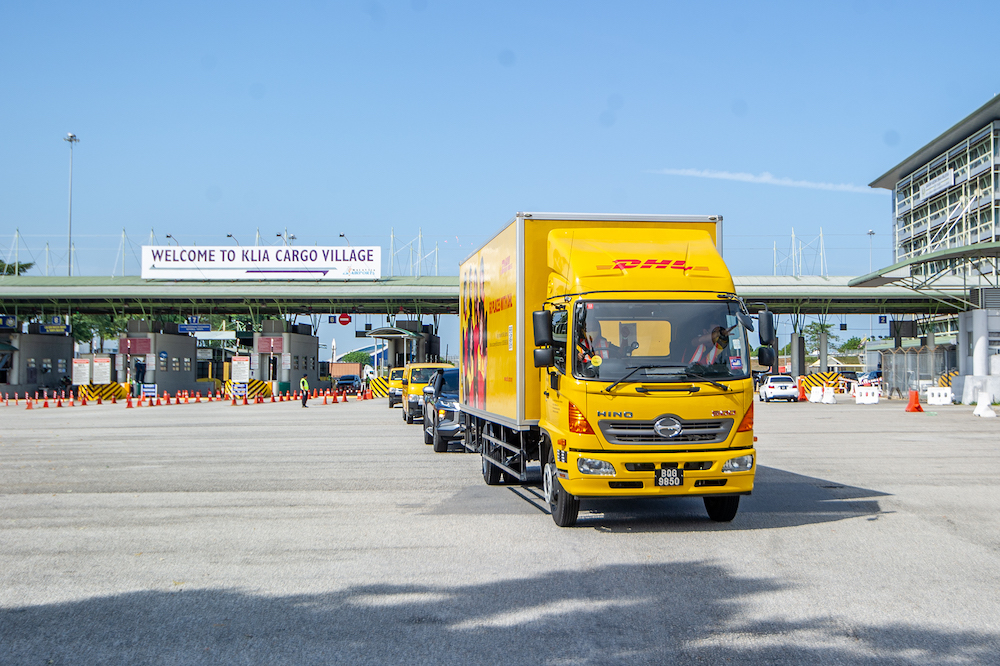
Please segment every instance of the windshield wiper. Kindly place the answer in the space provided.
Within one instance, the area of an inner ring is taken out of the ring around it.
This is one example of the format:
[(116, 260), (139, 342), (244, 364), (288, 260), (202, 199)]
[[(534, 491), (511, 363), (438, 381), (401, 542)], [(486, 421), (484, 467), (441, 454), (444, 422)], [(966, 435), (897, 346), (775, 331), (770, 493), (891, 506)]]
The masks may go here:
[(725, 391), (729, 391), (731, 389), (726, 385), (708, 378), (700, 374), (688, 371), (685, 371), (680, 374), (687, 378), (711, 384), (712, 385)]
[(619, 384), (625, 381), (639, 370), (645, 370), (647, 369), (665, 367), (660, 365), (640, 365), (631, 370), (618, 380), (603, 390), (606, 392), (611, 392), (611, 390)]

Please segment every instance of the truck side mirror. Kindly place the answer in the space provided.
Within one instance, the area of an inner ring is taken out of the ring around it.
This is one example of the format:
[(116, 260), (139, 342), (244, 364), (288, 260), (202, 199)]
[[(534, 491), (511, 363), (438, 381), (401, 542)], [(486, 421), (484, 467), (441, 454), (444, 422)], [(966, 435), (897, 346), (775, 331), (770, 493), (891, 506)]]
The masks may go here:
[[(541, 311), (534, 311), (532, 314), (532, 320), (534, 339), (534, 343), (536, 347), (544, 347), (553, 344), (552, 333), (552, 312), (543, 310)], [(536, 363), (536, 367), (542, 367)], [(552, 366), (552, 363), (547, 364)]]
[(534, 365), (536, 368), (547, 367), (555, 366), (555, 359), (554, 350), (550, 347), (543, 348), (534, 350), (533, 355)]
[(775, 352), (773, 348), (768, 346), (763, 346), (758, 349), (758, 363), (763, 366), (772, 367), (775, 365)]
[(773, 313), (768, 310), (764, 310), (758, 312), (759, 330), (759, 336), (761, 344), (769, 346), (776, 342)]

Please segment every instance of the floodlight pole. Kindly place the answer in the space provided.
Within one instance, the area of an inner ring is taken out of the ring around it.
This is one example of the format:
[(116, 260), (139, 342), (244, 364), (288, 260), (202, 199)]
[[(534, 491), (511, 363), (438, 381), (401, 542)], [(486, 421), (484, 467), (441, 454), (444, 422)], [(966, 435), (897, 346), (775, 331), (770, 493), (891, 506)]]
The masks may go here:
[(68, 265), (68, 276), (72, 275), (72, 236), (71, 232), (72, 228), (72, 185), (73, 163), (73, 145), (80, 140), (72, 133), (68, 133), (67, 137), (64, 137), (63, 140), (68, 142), (70, 147), (69, 187), (68, 222), (68, 253), (67, 257)]

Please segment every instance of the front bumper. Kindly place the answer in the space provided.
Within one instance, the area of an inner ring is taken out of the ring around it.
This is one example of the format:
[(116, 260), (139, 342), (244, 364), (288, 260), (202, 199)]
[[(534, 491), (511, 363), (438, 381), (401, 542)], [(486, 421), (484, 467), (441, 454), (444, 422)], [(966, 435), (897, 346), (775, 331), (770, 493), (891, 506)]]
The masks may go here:
[(406, 404), (407, 413), (415, 417), (422, 417), (424, 409), (423, 401), (417, 396), (408, 396)]
[[(726, 495), (749, 494), (753, 491), (757, 459), (755, 448), (692, 452), (626, 452), (557, 450), (556, 455), (560, 483), (567, 492), (578, 497), (638, 497)], [(684, 469), (683, 485), (670, 487), (657, 486), (654, 481), (655, 471), (665, 463)], [(577, 461), (582, 457), (610, 462), (616, 470), (614, 476), (603, 476), (584, 474), (579, 471)], [(754, 468), (744, 472), (722, 472), (722, 466), (727, 460), (746, 455), (754, 455)]]

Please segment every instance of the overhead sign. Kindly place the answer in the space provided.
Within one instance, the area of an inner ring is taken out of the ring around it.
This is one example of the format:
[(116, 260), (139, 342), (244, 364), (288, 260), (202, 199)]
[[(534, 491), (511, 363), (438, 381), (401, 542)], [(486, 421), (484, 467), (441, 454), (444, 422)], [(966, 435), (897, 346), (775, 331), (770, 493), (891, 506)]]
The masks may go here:
[(89, 385), (91, 377), (90, 374), (90, 358), (72, 359), (72, 383), (75, 385)]
[(17, 325), (17, 321), (16, 316), (8, 315), (2, 315), (0, 318), (0, 329), (15, 329)]
[(237, 383), (248, 383), (250, 379), (250, 356), (233, 356), (231, 360), (232, 362), (230, 380)]
[(266, 354), (283, 352), (283, 337), (260, 337), (257, 341), (257, 352)]
[(108, 357), (94, 357), (92, 368), (93, 384), (111, 384), (111, 359)]
[(203, 324), (197, 323), (193, 324), (190, 323), (186, 324), (182, 324), (178, 325), (178, 333), (185, 333), (208, 332), (211, 330), (211, 325), (207, 323)]
[(191, 280), (378, 280), (381, 276), (381, 247), (282, 246), (270, 247), (154, 246), (142, 246), (142, 279)]
[(41, 324), (39, 327), (39, 333), (51, 335), (65, 335), (69, 333), (69, 326), (65, 324)]
[(195, 332), (194, 337), (200, 340), (232, 340), (236, 339), (236, 331), (207, 331), (205, 332)]
[(151, 340), (148, 338), (120, 338), (119, 343), (119, 353), (132, 354), (138, 354), (143, 355), (151, 353)]

